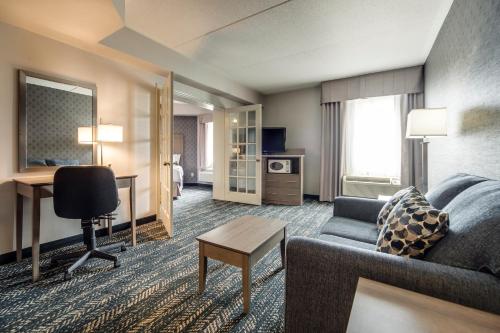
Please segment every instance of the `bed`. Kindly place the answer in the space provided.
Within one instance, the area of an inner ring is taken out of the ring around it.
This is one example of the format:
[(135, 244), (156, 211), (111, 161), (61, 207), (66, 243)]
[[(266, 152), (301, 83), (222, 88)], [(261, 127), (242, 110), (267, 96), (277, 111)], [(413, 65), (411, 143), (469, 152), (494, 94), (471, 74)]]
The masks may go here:
[(181, 134), (174, 134), (173, 149), (173, 171), (172, 194), (173, 198), (177, 198), (182, 195), (183, 183), (183, 177), (184, 173), (182, 165), (183, 150), (184, 146), (183, 135)]

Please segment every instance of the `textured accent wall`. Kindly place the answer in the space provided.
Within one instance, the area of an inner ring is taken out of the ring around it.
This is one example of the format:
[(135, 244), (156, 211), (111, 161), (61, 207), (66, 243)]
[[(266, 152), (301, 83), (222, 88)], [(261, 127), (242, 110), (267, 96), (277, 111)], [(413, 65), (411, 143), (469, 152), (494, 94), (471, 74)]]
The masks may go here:
[(27, 84), (26, 106), (27, 112), (27, 151), (28, 159), (51, 159), (74, 160), (78, 161), (80, 165), (87, 164), (92, 164), (92, 145), (84, 145), (78, 144), (77, 133), (78, 127), (87, 126), (92, 126), (92, 96), (84, 95), (37, 85)]
[(181, 158), (181, 163), (184, 170), (184, 183), (197, 183), (197, 116), (174, 116), (174, 134), (182, 134), (184, 139), (184, 151)]
[(465, 172), (500, 179), (500, 0), (455, 0), (430, 53), (425, 65), (425, 85), (426, 107), (449, 107), (449, 137), (431, 140), (429, 150), (429, 183), (431, 187), (452, 173)]

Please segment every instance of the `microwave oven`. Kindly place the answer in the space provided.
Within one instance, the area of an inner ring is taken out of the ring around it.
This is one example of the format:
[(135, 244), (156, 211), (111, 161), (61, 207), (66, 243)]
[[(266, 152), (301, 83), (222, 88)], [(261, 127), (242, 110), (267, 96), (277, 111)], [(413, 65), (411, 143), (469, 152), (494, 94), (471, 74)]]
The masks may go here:
[(291, 164), (292, 164), (290, 159), (270, 159), (266, 160), (268, 161), (267, 165), (268, 173), (273, 173), (290, 174), (292, 168)]

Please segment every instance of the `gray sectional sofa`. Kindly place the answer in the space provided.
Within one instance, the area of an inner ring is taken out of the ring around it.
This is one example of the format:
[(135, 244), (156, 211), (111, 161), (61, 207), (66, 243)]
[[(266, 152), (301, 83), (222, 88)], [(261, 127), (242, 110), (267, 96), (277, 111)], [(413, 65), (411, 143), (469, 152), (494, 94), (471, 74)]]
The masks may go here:
[(347, 326), (358, 279), (363, 277), (490, 312), (500, 314), (500, 181), (464, 174), (457, 174), (447, 179), (426, 194), (428, 201), (435, 207), (449, 213), (450, 229), (447, 235), (432, 248), (423, 260), (404, 258), (375, 251), (378, 232), (376, 225), (377, 215), (385, 202), (377, 200), (347, 197), (340, 197), (335, 200), (333, 216), (323, 227), (319, 238), (292, 237), (288, 242), (286, 252), (286, 300), (285, 323), (286, 332), (345, 332)]

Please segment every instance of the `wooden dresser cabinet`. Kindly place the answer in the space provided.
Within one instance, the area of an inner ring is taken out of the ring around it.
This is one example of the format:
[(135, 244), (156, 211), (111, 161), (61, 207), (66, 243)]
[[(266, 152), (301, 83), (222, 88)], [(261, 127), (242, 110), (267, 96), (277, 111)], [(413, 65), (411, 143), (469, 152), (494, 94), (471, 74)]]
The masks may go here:
[[(262, 172), (263, 177), (262, 196), (264, 203), (287, 205), (303, 205), (303, 187), (304, 163), (305, 149), (291, 149), (281, 153), (275, 153), (267, 155), (263, 155)], [(290, 159), (292, 162), (292, 173), (272, 173), (268, 172), (268, 159)]]

